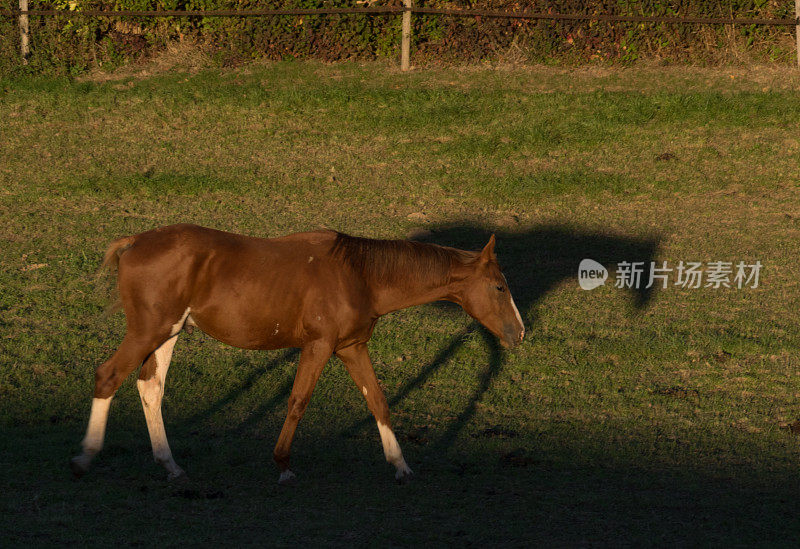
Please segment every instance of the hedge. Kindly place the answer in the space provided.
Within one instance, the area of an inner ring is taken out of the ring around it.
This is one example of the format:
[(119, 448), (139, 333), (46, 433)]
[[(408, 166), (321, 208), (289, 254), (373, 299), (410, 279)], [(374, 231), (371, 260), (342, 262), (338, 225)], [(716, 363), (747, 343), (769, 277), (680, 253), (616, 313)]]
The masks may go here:
[[(31, 55), (28, 67), (21, 66), (19, 54), (19, 35), (15, 18), (0, 17), (0, 72), (35, 71), (76, 73), (98, 65), (113, 67), (157, 53), (172, 41), (190, 41), (211, 50), (221, 63), (236, 63), (255, 58), (283, 59), (311, 57), (329, 61), (353, 58), (395, 58), (399, 52), (400, 17), (396, 15), (281, 16), (261, 18), (97, 18), (73, 14), (56, 17), (31, 17)], [(504, 58), (528, 62), (630, 62), (643, 58), (709, 63), (740, 59), (789, 62), (794, 56), (793, 27), (694, 25), (659, 23), (613, 23), (582, 21), (554, 21), (414, 15), (413, 63), (464, 62)], [(476, 0), (418, 0), (416, 5), (428, 7), (534, 11), (566, 13), (673, 16), (766, 18), (794, 18), (793, 0), (732, 0), (725, 2), (706, 0)], [(30, 9), (181, 10), (304, 8), (401, 5), (399, 0), (132, 0), (30, 0)], [(4, 0), (6, 10), (17, 0)]]

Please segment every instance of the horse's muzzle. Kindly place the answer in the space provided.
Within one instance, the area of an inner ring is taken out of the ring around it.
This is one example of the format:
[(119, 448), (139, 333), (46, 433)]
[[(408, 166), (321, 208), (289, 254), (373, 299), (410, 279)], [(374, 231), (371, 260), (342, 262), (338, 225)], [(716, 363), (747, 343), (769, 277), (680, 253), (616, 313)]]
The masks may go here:
[(518, 346), (522, 342), (525, 333), (524, 329), (520, 330), (515, 327), (509, 327), (504, 330), (503, 337), (500, 338), (502, 344), (505, 348), (510, 349)]

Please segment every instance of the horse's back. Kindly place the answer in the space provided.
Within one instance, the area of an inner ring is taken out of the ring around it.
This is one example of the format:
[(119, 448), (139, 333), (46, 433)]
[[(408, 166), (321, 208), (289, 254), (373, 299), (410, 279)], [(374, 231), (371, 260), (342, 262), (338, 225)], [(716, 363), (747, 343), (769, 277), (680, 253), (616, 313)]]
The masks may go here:
[(177, 262), (190, 263), (213, 256), (227, 260), (238, 258), (239, 262), (246, 262), (258, 256), (276, 256), (286, 263), (290, 263), (293, 259), (307, 258), (309, 252), (326, 257), (336, 239), (336, 232), (325, 230), (298, 233), (274, 238), (260, 238), (222, 231), (191, 224), (176, 224), (147, 231), (133, 236), (131, 245), (127, 247), (123, 258), (128, 265), (156, 263), (165, 259)]

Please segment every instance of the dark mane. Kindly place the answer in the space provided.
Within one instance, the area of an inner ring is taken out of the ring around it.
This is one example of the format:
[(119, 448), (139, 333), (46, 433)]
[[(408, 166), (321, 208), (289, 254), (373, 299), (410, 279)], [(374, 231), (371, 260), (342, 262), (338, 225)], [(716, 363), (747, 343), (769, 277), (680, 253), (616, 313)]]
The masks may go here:
[(332, 254), (348, 263), (350, 267), (368, 279), (389, 283), (399, 283), (410, 280), (423, 283), (427, 281), (434, 285), (445, 284), (453, 267), (467, 264), (475, 260), (479, 254), (433, 244), (402, 240), (383, 240), (354, 237), (338, 232), (332, 250)]

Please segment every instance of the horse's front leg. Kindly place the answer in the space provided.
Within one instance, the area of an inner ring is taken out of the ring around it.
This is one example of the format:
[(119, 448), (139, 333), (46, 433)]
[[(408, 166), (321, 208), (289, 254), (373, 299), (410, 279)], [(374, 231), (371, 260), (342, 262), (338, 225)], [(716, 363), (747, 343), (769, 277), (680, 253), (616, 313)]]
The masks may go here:
[(317, 339), (302, 348), (298, 367), (293, 386), (288, 403), (288, 410), (286, 418), (274, 450), (274, 459), (280, 471), (279, 484), (284, 485), (290, 485), (296, 483), (296, 477), (289, 468), (290, 449), (296, 428), (305, 411), (322, 370), (328, 361), (333, 351), (333, 344)]
[(365, 344), (357, 344), (337, 351), (337, 356), (342, 360), (351, 376), (364, 396), (370, 410), (376, 419), (386, 459), (390, 463), (396, 467), (395, 479), (400, 483), (404, 483), (411, 479), (413, 473), (404, 460), (400, 446), (391, 428), (388, 405), (382, 390), (379, 385)]

